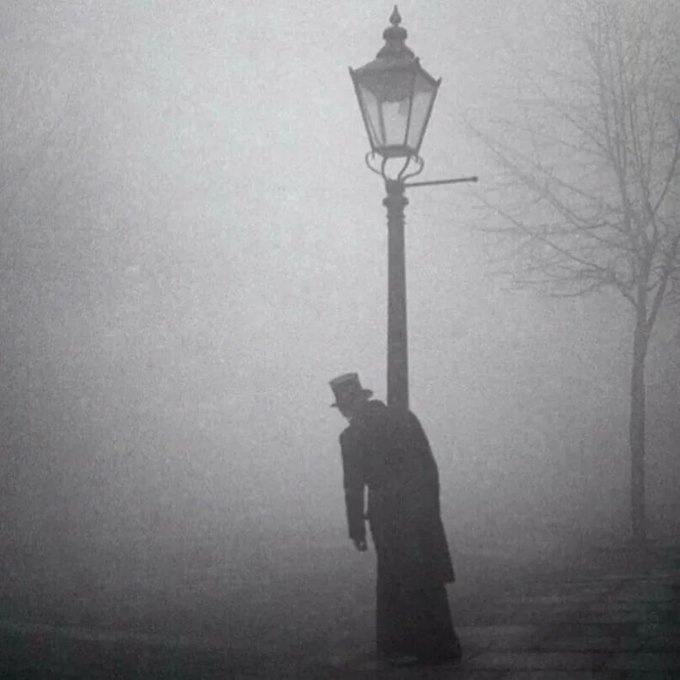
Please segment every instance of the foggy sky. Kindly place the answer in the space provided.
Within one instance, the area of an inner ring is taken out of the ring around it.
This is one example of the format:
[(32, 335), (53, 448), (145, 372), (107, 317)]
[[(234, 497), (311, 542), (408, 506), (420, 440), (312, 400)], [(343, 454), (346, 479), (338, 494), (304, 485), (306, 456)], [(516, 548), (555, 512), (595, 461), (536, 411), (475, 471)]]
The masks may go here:
[[(343, 427), (326, 382), (337, 374), (354, 369), (384, 399), (386, 335), (386, 228), (380, 181), (363, 166), (368, 145), (347, 71), (375, 57), (392, 7), (386, 3), (286, 0), (275, 2), (25, 2), (0, 7), (3, 103), (3, 181), (22, 180), (2, 190), (2, 287), (3, 416), (16, 503), (37, 513), (80, 516), (109, 525), (176, 521), (228, 530), (247, 518), (298, 526), (335, 523), (345, 538), (337, 435)], [(621, 448), (612, 484), (625, 499), (625, 431), (607, 435), (609, 419), (626, 419), (630, 328), (627, 310), (615, 299), (557, 302), (510, 290), (495, 273), (493, 241), (469, 229), (485, 218), (474, 193), (497, 180), (497, 171), (467, 131), (466, 122), (490, 120), (517, 93), (519, 73), (533, 65), (568, 64), (570, 52), (555, 47), (561, 35), (552, 2), (535, 0), (518, 6), (486, 0), (479, 2), (399, 3), (410, 46), (442, 85), (422, 151), (428, 179), (478, 174), (481, 185), (413, 189), (406, 215), (412, 407), (428, 430), (441, 469), (444, 508), (456, 515), (474, 514), (513, 491), (517, 505), (551, 495), (550, 485), (585, 440), (591, 452), (597, 431)]]

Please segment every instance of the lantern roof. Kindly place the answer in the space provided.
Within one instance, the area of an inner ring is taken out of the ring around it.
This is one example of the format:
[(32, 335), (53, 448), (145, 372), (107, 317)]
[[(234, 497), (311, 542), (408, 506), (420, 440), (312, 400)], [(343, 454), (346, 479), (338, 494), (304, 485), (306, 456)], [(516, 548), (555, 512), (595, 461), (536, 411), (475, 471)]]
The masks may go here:
[(412, 72), (419, 72), (431, 82), (436, 83), (435, 79), (423, 69), (414, 53), (405, 43), (408, 33), (400, 24), (402, 20), (396, 4), (389, 20), (391, 25), (384, 30), (383, 35), (385, 43), (377, 54), (375, 59), (356, 69), (355, 73), (360, 77), (364, 74), (368, 75), (372, 73), (376, 75), (395, 69), (402, 69)]
[(384, 58), (399, 59), (408, 58), (413, 59), (415, 55), (412, 50), (406, 46), (405, 41), (408, 35), (406, 30), (400, 26), (401, 20), (401, 16), (396, 5), (390, 17), (391, 26), (385, 29), (383, 33), (383, 37), (386, 43), (377, 54), (377, 58)]

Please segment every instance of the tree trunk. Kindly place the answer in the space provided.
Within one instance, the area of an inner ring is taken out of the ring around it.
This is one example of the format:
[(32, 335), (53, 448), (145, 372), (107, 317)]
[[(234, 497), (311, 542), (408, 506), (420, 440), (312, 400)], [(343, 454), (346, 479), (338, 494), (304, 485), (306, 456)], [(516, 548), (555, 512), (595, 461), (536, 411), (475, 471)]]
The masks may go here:
[(629, 443), (631, 458), (631, 514), (633, 542), (640, 547), (644, 547), (647, 537), (645, 497), (645, 391), (644, 368), (648, 345), (648, 335), (645, 316), (644, 312), (637, 315), (634, 336), (630, 399)]

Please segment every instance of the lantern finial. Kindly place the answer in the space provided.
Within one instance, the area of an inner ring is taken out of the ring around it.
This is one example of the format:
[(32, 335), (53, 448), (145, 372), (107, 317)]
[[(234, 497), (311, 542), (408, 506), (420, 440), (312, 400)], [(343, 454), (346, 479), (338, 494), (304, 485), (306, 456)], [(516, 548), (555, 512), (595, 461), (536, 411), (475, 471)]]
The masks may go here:
[(401, 16), (396, 5), (390, 17), (391, 26), (385, 29), (383, 33), (383, 37), (386, 43), (376, 56), (380, 57), (401, 58), (412, 59), (414, 56), (413, 52), (404, 44), (407, 37), (407, 31), (399, 25), (401, 21)]
[(399, 13), (397, 5), (395, 5), (392, 13), (390, 17), (390, 23), (394, 26), (396, 26), (401, 23), (401, 17)]

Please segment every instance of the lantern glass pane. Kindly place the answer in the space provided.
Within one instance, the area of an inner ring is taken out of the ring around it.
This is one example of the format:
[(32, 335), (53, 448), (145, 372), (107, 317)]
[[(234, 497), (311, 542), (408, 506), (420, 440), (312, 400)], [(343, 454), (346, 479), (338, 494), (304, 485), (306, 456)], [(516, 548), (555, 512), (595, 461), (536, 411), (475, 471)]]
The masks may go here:
[(358, 84), (358, 91), (367, 129), (372, 147), (376, 148), (384, 145), (383, 135), (381, 133), (381, 113), (379, 103), (376, 97), (372, 91)]
[(372, 73), (366, 80), (366, 86), (372, 90), (381, 102), (398, 102), (409, 99), (411, 95), (413, 86), (414, 72), (409, 68), (389, 68), (384, 71)]
[(424, 135), (425, 129), (436, 92), (437, 86), (428, 80), (420, 74), (417, 73), (414, 84), (414, 91), (410, 122), (407, 141), (408, 146), (418, 153)]
[(382, 105), (382, 113), (384, 128), (384, 146), (403, 146), (406, 142), (408, 118), (409, 114), (409, 99), (407, 98), (397, 101), (385, 101)]
[(410, 64), (408, 68), (368, 69), (360, 69), (355, 75), (355, 82), (364, 115), (368, 133), (373, 148), (381, 153), (387, 153), (391, 156), (408, 155), (409, 151), (406, 146), (412, 93), (416, 73)]

